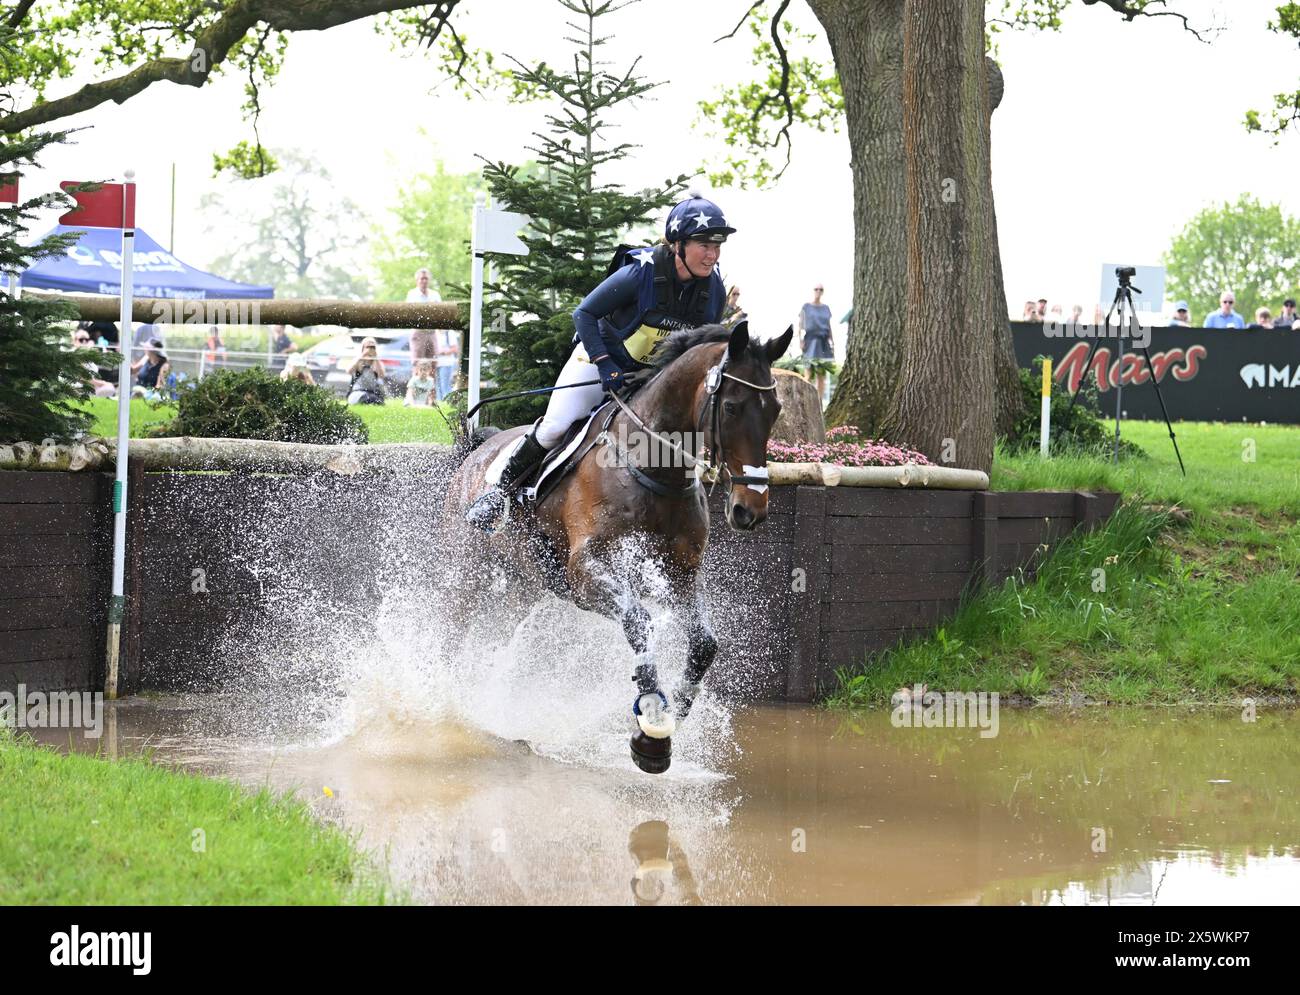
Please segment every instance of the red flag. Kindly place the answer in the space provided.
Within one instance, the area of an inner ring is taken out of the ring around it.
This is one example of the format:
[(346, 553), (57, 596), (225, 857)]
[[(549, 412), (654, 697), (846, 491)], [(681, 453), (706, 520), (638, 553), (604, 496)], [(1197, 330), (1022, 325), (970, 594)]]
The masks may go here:
[(0, 204), (18, 204), (18, 183), (19, 173), (0, 173)]
[(98, 189), (77, 191), (72, 188), (84, 185), (76, 181), (65, 181), (60, 184), (61, 188), (73, 195), (78, 206), (61, 217), (60, 224), (81, 227), (96, 227), (126, 229), (134, 229), (135, 193), (135, 184), (99, 184)]

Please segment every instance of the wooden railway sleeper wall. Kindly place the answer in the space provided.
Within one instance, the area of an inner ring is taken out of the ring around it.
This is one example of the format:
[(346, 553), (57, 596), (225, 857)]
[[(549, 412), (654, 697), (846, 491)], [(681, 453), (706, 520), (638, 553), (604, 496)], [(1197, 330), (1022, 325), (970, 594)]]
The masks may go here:
[[(706, 561), (705, 581), (712, 615), (724, 647), (709, 683), (758, 699), (807, 702), (833, 685), (834, 671), (939, 623), (953, 612), (968, 582), (997, 583), (1022, 566), (1031, 569), (1041, 544), (1053, 545), (1076, 527), (1091, 528), (1112, 513), (1119, 496), (1081, 492), (1004, 492), (773, 485), (768, 522), (753, 534), (715, 528)], [(329, 654), (336, 643), (338, 610), (379, 603), (378, 572), (349, 558), (350, 547), (317, 523), (343, 520), (352, 531), (376, 527), (381, 505), (404, 527), (419, 527), (422, 491), (432, 479), (418, 474), (267, 476), (232, 474), (146, 473), (132, 461), (123, 691), (216, 687), (243, 680), (233, 663), (255, 642), (283, 627), (282, 606), (312, 601), (292, 636), (304, 650)], [(0, 472), (0, 689), (88, 689), (102, 687), (105, 614), (111, 559), (110, 475), (102, 473)], [(714, 521), (722, 522), (721, 490), (713, 498)], [(197, 564), (207, 568), (200, 584), (191, 573)]]

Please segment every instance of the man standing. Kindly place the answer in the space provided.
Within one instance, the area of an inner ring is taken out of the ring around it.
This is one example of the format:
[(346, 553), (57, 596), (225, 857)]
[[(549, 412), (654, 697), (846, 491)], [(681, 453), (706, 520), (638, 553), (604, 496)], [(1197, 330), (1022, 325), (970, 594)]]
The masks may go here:
[(1300, 319), (1296, 309), (1296, 302), (1294, 298), (1288, 298), (1284, 301), (1282, 310), (1273, 323), (1274, 329), (1281, 329), (1292, 330)]
[(271, 368), (279, 370), (284, 368), (289, 354), (296, 352), (298, 347), (287, 334), (286, 327), (282, 324), (271, 325), (270, 331), (272, 340), (271, 347), (272, 357)]
[(441, 298), (438, 292), (430, 288), (430, 271), (426, 268), (422, 267), (415, 272), (415, 287), (408, 291), (405, 300), (409, 302), (424, 303), (441, 303)]
[(1174, 317), (1169, 320), (1168, 325), (1171, 327), (1190, 327), (1188, 302), (1179, 300), (1175, 303), (1174, 312)]
[[(802, 335), (801, 346), (803, 357), (808, 360), (834, 360), (834, 353), (831, 326), (831, 312), (829, 306), (822, 303), (823, 287), (819, 282), (814, 288), (812, 301), (803, 305), (798, 318), (798, 328)], [(818, 396), (824, 406), (826, 377), (824, 373), (817, 373), (816, 380)]]
[(1245, 329), (1244, 319), (1233, 308), (1235, 297), (1231, 291), (1225, 291), (1221, 294), (1220, 305), (1220, 310), (1209, 314), (1204, 323), (1204, 327), (1208, 328), (1223, 329), (1229, 328), (1238, 329)]

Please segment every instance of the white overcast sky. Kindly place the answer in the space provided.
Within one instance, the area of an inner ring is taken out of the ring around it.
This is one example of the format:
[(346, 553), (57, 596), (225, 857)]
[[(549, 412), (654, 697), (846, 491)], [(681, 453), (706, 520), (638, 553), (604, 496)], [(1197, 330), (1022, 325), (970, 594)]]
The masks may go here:
[[(993, 125), (993, 175), (1007, 293), (1016, 315), (1027, 297), (1088, 305), (1097, 297), (1100, 266), (1109, 260), (1157, 265), (1171, 237), (1199, 207), (1248, 192), (1300, 215), (1300, 133), (1275, 145), (1241, 125), (1247, 107), (1268, 108), (1272, 94), (1298, 86), (1300, 54), (1295, 43), (1264, 30), (1276, 4), (1270, 0), (1181, 0), (1176, 6), (1199, 23), (1223, 28), (1208, 45), (1197, 41), (1172, 17), (1126, 23), (1109, 11), (1073, 3), (1058, 34), (1001, 34), (1000, 57), (1008, 85)], [(426, 55), (394, 53), (368, 22), (292, 37), (282, 77), (265, 94), (261, 131), (267, 145), (297, 148), (318, 159), (370, 219), (383, 223), (399, 183), (441, 158), (453, 170), (476, 169), (475, 153), (517, 163), (543, 115), (540, 106), (507, 106), (504, 97), (466, 99), (438, 81), (436, 66)], [(25, 195), (53, 186), (58, 180), (116, 178), (132, 166), (139, 186), (138, 224), (167, 245), (171, 167), (177, 165), (175, 254), (203, 268), (220, 253), (221, 219), (199, 213), (200, 197), (212, 187), (211, 156), (250, 134), (241, 120), (242, 84), (232, 76), (199, 90), (159, 83), (123, 106), (105, 105), (70, 122), (92, 126), (71, 146), (50, 148), (38, 173), (23, 180)], [(753, 327), (765, 336), (781, 331), (820, 280), (836, 318), (851, 304), (852, 194), (846, 137), (797, 131), (793, 164), (776, 188), (764, 191), (710, 190), (739, 232), (726, 247), (721, 262), (729, 284), (738, 284)], [(685, 4), (678, 0), (653, 0), (605, 18), (614, 36), (603, 53), (618, 69), (640, 55), (640, 75), (669, 82), (633, 112), (622, 114), (617, 137), (643, 146), (609, 178), (638, 187), (690, 169), (721, 149), (696, 126), (696, 102), (752, 72), (749, 37), (711, 44), (733, 26), (748, 0)], [(464, 26), (472, 44), (530, 60), (568, 58), (554, 21), (560, 9), (542, 0), (471, 0)], [(805, 7), (798, 14), (809, 27), (816, 24)], [(55, 97), (82, 81), (53, 87)]]

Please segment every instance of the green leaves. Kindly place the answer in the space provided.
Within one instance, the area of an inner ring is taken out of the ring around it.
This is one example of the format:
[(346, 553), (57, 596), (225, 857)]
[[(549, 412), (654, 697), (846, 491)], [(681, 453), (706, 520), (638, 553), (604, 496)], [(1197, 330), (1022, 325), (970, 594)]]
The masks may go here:
[(1300, 222), (1284, 214), (1278, 204), (1263, 204), (1248, 194), (1242, 194), (1236, 202), (1207, 207), (1192, 218), (1172, 242), (1163, 260), (1168, 272), (1167, 295), (1189, 301), (1192, 320), (1196, 325), (1217, 308), (1221, 291), (1232, 290), (1236, 299), (1235, 310), (1251, 323), (1257, 307), (1265, 306), (1275, 313), (1283, 299), (1300, 289)]

